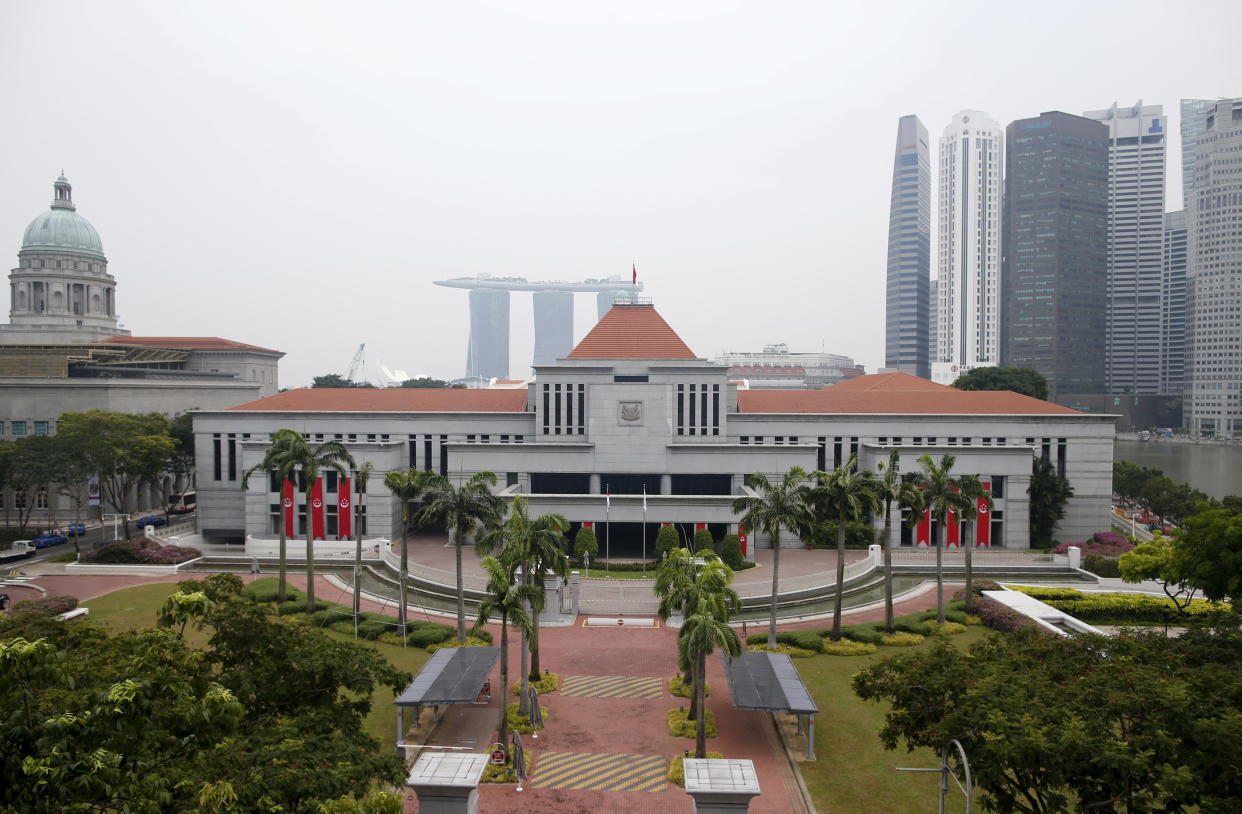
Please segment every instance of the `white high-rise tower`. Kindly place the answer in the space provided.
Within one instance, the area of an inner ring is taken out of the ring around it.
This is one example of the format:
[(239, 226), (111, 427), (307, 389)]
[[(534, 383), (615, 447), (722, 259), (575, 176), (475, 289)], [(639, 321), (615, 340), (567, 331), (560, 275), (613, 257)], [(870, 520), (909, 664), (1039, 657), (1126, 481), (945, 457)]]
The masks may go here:
[(932, 367), (932, 380), (947, 384), (971, 368), (999, 364), (999, 278), (1001, 262), (1002, 160), (1004, 132), (997, 122), (981, 111), (965, 110), (956, 114), (940, 138), (936, 317), (937, 355)]

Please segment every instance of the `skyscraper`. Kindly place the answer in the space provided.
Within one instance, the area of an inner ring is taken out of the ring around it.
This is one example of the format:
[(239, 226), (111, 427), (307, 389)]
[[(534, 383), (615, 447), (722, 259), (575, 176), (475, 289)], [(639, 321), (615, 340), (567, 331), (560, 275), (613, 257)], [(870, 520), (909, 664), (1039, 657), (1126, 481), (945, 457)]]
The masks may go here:
[(1214, 109), (1215, 101), (1198, 99), (1181, 99), (1180, 104), (1180, 126), (1182, 163), (1183, 209), (1188, 209), (1193, 192), (1195, 149), (1197, 141), (1204, 133), (1206, 116)]
[(1002, 310), (1004, 317), (1000, 322), (1003, 364), (1035, 368), (1047, 378), (1052, 396), (1103, 393), (1105, 381), (1101, 363), (1105, 349), (1105, 300), (1107, 273), (1108, 128), (1097, 121), (1056, 111), (1011, 123), (1006, 130), (1003, 237)]
[(1160, 392), (1166, 394), (1178, 394), (1183, 392), (1185, 364), (1187, 233), (1186, 212), (1181, 210), (1166, 213), (1164, 222), (1162, 298)]
[(933, 381), (950, 384), (959, 374), (975, 367), (999, 365), (999, 289), (1001, 226), (1002, 131), (997, 123), (981, 111), (965, 110), (955, 115), (940, 139), (937, 267), (938, 271), (937, 357), (932, 366)]
[(535, 365), (553, 364), (556, 360), (565, 356), (573, 349), (573, 336), (574, 296), (572, 291), (537, 291), (532, 294), (534, 317), (534, 348), (533, 357)]
[(470, 333), (466, 371), (466, 377), (497, 378), (507, 378), (509, 365), (509, 339), (510, 295), (508, 290), (486, 289), (469, 290)]
[(1160, 106), (1143, 106), (1141, 101), (1129, 108), (1118, 108), (1116, 104), (1105, 110), (1087, 111), (1083, 116), (1103, 122), (1109, 129), (1108, 273), (1105, 371), (1108, 393), (1157, 394), (1160, 386), (1163, 273), (1164, 210), (1167, 121)]
[(1205, 129), (1195, 149), (1193, 196), (1189, 213), (1187, 360), (1188, 397), (1186, 401), (1187, 422), (1193, 434), (1242, 437), (1242, 98), (1218, 101), (1205, 120)]
[(929, 295), (930, 261), (930, 162), (927, 130), (915, 115), (900, 117), (893, 168), (888, 244), (886, 310), (886, 367), (924, 378), (930, 378), (929, 337), (930, 314)]

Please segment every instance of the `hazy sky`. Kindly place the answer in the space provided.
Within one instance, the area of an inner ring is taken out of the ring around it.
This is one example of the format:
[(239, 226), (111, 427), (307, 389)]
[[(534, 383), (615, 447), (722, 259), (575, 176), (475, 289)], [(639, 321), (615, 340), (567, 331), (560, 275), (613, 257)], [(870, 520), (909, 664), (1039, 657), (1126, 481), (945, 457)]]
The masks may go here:
[[(1112, 104), (1163, 104), (1176, 135), (1178, 99), (1242, 95), (1242, 63), (1235, 48), (1218, 47), (1218, 31), (1242, 31), (1242, 2), (850, 3), (465, 3), (0, 2), (0, 252), (13, 267), (24, 228), (51, 201), (51, 183), (63, 167), (80, 212), (97, 227), (117, 283), (122, 324), (141, 335), (216, 335), (283, 350), (281, 385), (301, 386), (320, 373), (344, 371), (362, 341), (370, 362), (448, 378), (464, 373), (468, 319), (465, 292), (432, 286), (432, 279), (481, 273), (574, 280), (637, 270), (657, 308), (701, 357), (783, 341), (794, 350), (847, 353), (873, 371), (883, 364), (885, 263), (892, 157), (898, 116), (918, 113), (935, 143), (952, 113), (963, 108), (986, 110), (1001, 123), (1055, 109), (1076, 113)], [(513, 295), (511, 375), (527, 374), (532, 345), (530, 296)], [(1180, 141), (1170, 140), (1168, 200), (1180, 208)], [(576, 337), (594, 321), (594, 298), (579, 294)]]

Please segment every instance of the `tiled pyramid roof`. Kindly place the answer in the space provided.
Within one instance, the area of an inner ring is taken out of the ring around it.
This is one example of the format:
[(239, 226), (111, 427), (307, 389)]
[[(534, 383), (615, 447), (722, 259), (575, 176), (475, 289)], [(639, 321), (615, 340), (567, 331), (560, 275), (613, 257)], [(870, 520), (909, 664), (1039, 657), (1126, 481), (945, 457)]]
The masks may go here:
[(651, 305), (614, 305), (567, 357), (577, 359), (697, 359), (696, 355), (680, 338)]

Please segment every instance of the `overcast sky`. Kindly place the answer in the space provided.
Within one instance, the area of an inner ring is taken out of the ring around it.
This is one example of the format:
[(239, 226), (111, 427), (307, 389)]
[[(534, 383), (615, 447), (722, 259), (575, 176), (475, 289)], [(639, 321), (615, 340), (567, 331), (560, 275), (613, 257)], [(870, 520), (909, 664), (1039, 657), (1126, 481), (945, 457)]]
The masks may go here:
[[(898, 116), (918, 113), (935, 143), (954, 111), (968, 107), (989, 112), (1001, 125), (1054, 108), (1077, 114), (1113, 103), (1163, 104), (1176, 135), (1178, 99), (1242, 95), (1242, 59), (1218, 37), (1242, 29), (1242, 2), (848, 3), (463, 3), (0, 2), (0, 252), (13, 267), (25, 225), (46, 208), (62, 167), (73, 184), (78, 211), (97, 227), (116, 281), (122, 324), (138, 335), (216, 335), (282, 350), (281, 384), (299, 387), (321, 372), (344, 373), (361, 342), (371, 363), (447, 378), (464, 373), (468, 325), (466, 292), (431, 285), (435, 279), (481, 273), (561, 280), (629, 273), (633, 261), (659, 311), (701, 357), (786, 341), (792, 350), (846, 353), (873, 371), (883, 364), (885, 263), (892, 157)], [(532, 345), (530, 294), (514, 294), (511, 376), (527, 375)], [(1180, 140), (1169, 146), (1168, 208), (1180, 208)], [(578, 295), (576, 338), (588, 331), (595, 314), (593, 296)]]

